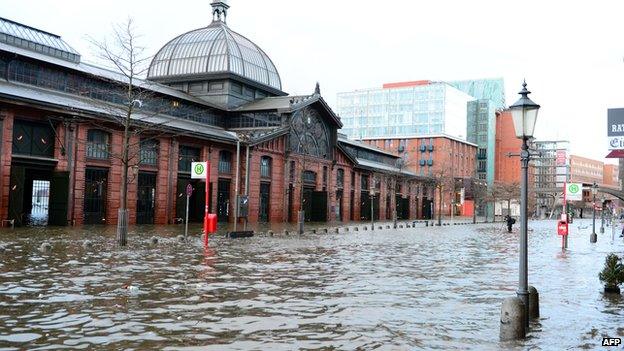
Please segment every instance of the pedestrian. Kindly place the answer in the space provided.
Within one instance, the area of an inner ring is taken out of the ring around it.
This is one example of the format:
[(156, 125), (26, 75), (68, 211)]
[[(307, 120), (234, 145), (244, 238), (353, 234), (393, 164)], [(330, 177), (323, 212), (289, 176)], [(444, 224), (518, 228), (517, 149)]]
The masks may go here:
[(509, 233), (513, 232), (512, 231), (513, 224), (515, 224), (516, 220), (509, 215), (507, 215), (506, 218), (507, 228)]
[(624, 237), (624, 226), (623, 224), (621, 233), (620, 237)]

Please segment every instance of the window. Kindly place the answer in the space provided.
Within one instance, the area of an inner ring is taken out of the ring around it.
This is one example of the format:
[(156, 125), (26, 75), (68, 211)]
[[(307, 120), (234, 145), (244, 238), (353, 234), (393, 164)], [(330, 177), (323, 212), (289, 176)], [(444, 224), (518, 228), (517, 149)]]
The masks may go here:
[(87, 158), (98, 159), (109, 159), (109, 153), (110, 135), (104, 131), (92, 129), (88, 131), (87, 136), (87, 143), (86, 154)]
[(13, 135), (12, 150), (14, 154), (18, 154), (45, 157), (54, 157), (54, 132), (49, 124), (43, 124), (31, 123), (23, 121), (15, 120), (14, 124)]
[(351, 188), (354, 189), (355, 189), (355, 173), (353, 170), (351, 173)]
[(261, 159), (260, 169), (261, 177), (264, 178), (271, 178), (272, 173), (271, 170), (272, 159), (271, 158), (267, 156), (263, 156)]
[(218, 169), (219, 173), (231, 173), (231, 167), (232, 153), (228, 151), (223, 150), (219, 152), (219, 158)]
[(367, 191), (369, 190), (369, 177), (366, 175), (362, 175), (361, 178), (361, 189)]
[(290, 171), (289, 169), (290, 175), (290, 182), (293, 183), (295, 182), (296, 170), (296, 168), (295, 161), (290, 161)]
[(157, 165), (158, 157), (159, 144), (157, 140), (149, 139), (145, 139), (140, 141), (140, 163), (144, 165)]
[(187, 146), (180, 146), (179, 152), (178, 163), (178, 172), (191, 172), (191, 162), (195, 162), (199, 161), (200, 155), (200, 149), (198, 148)]
[(336, 179), (337, 187), (339, 188), (343, 188), (344, 186), (344, 170), (342, 169), (338, 169), (336, 175)]

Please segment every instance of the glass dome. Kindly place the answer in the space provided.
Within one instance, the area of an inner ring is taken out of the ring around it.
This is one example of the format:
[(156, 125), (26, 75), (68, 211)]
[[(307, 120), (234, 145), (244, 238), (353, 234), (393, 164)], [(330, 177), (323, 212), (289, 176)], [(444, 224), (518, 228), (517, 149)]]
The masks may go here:
[(276, 68), (268, 56), (255, 44), (243, 36), (229, 29), (224, 21), (214, 21), (207, 27), (191, 31), (176, 37), (159, 50), (152, 61), (148, 71), (148, 79), (158, 79), (179, 77), (186, 78), (221, 73), (232, 73), (281, 91), (281, 81)]

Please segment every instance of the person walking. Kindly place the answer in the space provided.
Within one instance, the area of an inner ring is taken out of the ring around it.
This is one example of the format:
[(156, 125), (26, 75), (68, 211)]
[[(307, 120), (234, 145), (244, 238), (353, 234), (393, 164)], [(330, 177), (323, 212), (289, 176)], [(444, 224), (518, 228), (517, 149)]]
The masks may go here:
[(513, 224), (515, 224), (516, 220), (509, 215), (507, 215), (506, 218), (507, 228), (509, 233), (513, 232), (512, 231)]

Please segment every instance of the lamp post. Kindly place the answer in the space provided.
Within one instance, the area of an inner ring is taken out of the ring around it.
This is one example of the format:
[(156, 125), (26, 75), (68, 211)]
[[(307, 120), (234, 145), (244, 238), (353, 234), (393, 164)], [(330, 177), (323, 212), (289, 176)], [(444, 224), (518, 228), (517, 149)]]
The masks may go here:
[(519, 259), (519, 281), (517, 295), (522, 301), (524, 305), (524, 309), (526, 318), (524, 318), (525, 328), (528, 327), (529, 313), (528, 269), (528, 220), (527, 216), (528, 210), (528, 167), (530, 156), (528, 145), (528, 141), (533, 135), (538, 113), (540, 106), (532, 101), (528, 96), (531, 92), (526, 89), (526, 82), (523, 82), (523, 89), (518, 93), (522, 96), (517, 102), (510, 106), (516, 135), (522, 142), (520, 157), (521, 163), (521, 181), (520, 222)]
[(600, 233), (603, 234), (604, 234), (605, 217), (604, 218), (605, 208), (605, 204), (604, 195), (602, 195), (601, 198), (601, 224)]
[(374, 195), (375, 189), (373, 185), (370, 190), (370, 207), (371, 225), (371, 230), (374, 230)]
[(595, 229), (596, 213), (595, 215), (596, 207), (596, 196), (598, 188), (598, 187), (595, 181), (591, 187), (592, 197), (592, 233), (590, 236), (590, 243), (596, 243), (597, 241), (597, 235)]

